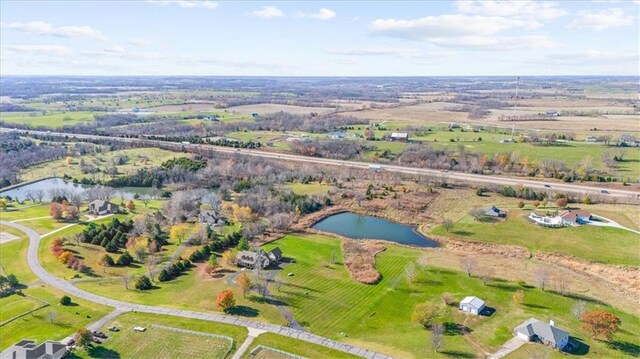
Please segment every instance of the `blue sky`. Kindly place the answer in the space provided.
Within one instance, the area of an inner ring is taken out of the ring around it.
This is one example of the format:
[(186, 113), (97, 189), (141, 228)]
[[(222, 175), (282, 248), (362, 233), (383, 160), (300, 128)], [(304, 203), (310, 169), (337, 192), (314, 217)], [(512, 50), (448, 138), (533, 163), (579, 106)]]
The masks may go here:
[(640, 1), (557, 2), (513, 1), (348, 2), (291, 2), (157, 1), (101, 1), (4, 1), (0, 2), (0, 74), (5, 75), (205, 75), (330, 76), (433, 76), (456, 75), (639, 75)]

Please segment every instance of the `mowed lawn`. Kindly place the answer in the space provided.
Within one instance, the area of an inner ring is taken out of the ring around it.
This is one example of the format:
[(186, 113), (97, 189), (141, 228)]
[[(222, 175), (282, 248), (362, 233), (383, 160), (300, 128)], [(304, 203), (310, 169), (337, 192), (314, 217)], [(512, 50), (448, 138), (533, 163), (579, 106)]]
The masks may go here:
[[(73, 306), (59, 306), (59, 300), (65, 293), (48, 286), (37, 286), (23, 290), (24, 294), (38, 299), (49, 304), (49, 305), (17, 319), (0, 327), (0, 351), (23, 339), (28, 338), (41, 342), (45, 340), (60, 340), (73, 333), (78, 329), (86, 326), (107, 314), (111, 308), (72, 297)], [(0, 308), (5, 308), (5, 303), (10, 303), (18, 295), (14, 294), (8, 297), (0, 298)]]
[(257, 337), (246, 352), (243, 358), (261, 359), (272, 359), (281, 358), (286, 359), (291, 357), (274, 351), (264, 350), (259, 350), (254, 357), (251, 354), (254, 349), (260, 345), (271, 348), (284, 351), (296, 355), (308, 358), (321, 358), (344, 359), (354, 359), (359, 357), (340, 351), (332, 349), (319, 345), (301, 341), (291, 338), (272, 333), (264, 333)]
[[(435, 355), (430, 346), (430, 333), (411, 321), (411, 313), (416, 304), (431, 300), (440, 301), (441, 294), (448, 291), (457, 302), (468, 295), (479, 295), (497, 312), (491, 317), (467, 317), (452, 307), (446, 317), (447, 322), (462, 324), (470, 328), (469, 339), (488, 352), (496, 350), (511, 337), (511, 329), (527, 318), (536, 317), (542, 320), (554, 319), (562, 327), (567, 329), (591, 347), (590, 353), (595, 356), (624, 357), (625, 352), (611, 349), (602, 343), (591, 340), (589, 335), (580, 329), (580, 323), (571, 314), (570, 308), (578, 300), (496, 279), (485, 285), (478, 279), (459, 272), (435, 268), (420, 270), (415, 283), (408, 282), (404, 275), (406, 265), (416, 260), (423, 252), (416, 249), (387, 245), (387, 250), (377, 256), (376, 267), (384, 277), (377, 285), (365, 285), (353, 281), (341, 263), (330, 264), (332, 253), (338, 253), (337, 262), (341, 261), (339, 240), (321, 235), (289, 235), (268, 245), (265, 250), (279, 245), (286, 257), (296, 260), (281, 272), (280, 280), (284, 282), (280, 290), (271, 289), (279, 299), (288, 304), (296, 319), (312, 332), (399, 357), (472, 356), (481, 354), (460, 334), (453, 332), (446, 336), (441, 355)], [(605, 308), (622, 317), (623, 329), (614, 338), (621, 343), (632, 343), (640, 326), (639, 318), (591, 301), (588, 309)], [(523, 304), (515, 304), (511, 298), (515, 290), (523, 290), (526, 297)]]
[(95, 121), (94, 115), (104, 114), (104, 112), (90, 112), (86, 111), (70, 112), (49, 111), (42, 115), (42, 112), (8, 112), (0, 113), (0, 120), (9, 124), (24, 124), (33, 127), (37, 127), (41, 126), (53, 128), (58, 128), (64, 126), (69, 126), (84, 123), (91, 123)]
[(0, 311), (0, 323), (3, 323), (11, 319), (35, 309), (41, 307), (45, 304), (31, 297), (16, 295), (12, 295), (1, 299), (2, 308)]
[(576, 227), (554, 228), (545, 228), (535, 225), (526, 218), (531, 211), (516, 209), (510, 209), (507, 220), (494, 223), (480, 222), (467, 215), (455, 223), (453, 228), (448, 232), (441, 226), (436, 227), (430, 233), (460, 239), (505, 244), (519, 245), (534, 251), (555, 252), (603, 263), (640, 266), (640, 235), (629, 231), (615, 228), (599, 227), (587, 225)]

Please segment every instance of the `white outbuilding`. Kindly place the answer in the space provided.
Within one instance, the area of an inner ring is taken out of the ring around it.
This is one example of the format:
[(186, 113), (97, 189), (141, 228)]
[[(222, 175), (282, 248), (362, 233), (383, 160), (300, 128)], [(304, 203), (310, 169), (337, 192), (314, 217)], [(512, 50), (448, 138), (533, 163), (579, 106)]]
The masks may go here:
[(479, 298), (474, 296), (468, 296), (462, 300), (459, 305), (459, 309), (463, 311), (471, 314), (478, 315), (482, 312), (485, 307), (485, 302)]

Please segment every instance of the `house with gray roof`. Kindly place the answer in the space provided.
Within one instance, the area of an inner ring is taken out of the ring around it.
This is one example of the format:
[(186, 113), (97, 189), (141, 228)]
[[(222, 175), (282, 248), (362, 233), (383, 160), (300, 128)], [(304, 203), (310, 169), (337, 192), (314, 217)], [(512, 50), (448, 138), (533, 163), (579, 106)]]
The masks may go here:
[(226, 218), (219, 213), (214, 210), (202, 210), (198, 215), (198, 221), (210, 225), (211, 227), (222, 226), (227, 224)]
[(484, 310), (485, 306), (485, 302), (481, 299), (477, 297), (473, 296), (466, 296), (459, 304), (459, 309), (464, 312), (476, 315), (478, 315)]
[(529, 342), (540, 342), (553, 348), (561, 350), (568, 344), (569, 338), (569, 333), (561, 329), (556, 327), (554, 321), (552, 320), (548, 323), (539, 320), (534, 318), (531, 318), (514, 329), (514, 335), (519, 338)]
[(37, 346), (34, 340), (25, 339), (6, 349), (0, 356), (1, 359), (58, 359), (64, 357), (68, 351), (66, 345), (53, 341), (46, 341)]
[(95, 200), (89, 204), (88, 209), (89, 213), (94, 215), (98, 215), (115, 214), (119, 212), (119, 206), (108, 201), (100, 200)]
[(237, 262), (238, 266), (240, 266), (252, 269), (258, 266), (263, 269), (270, 265), (270, 261), (267, 254), (264, 250), (260, 249), (260, 250), (256, 252), (250, 251), (240, 251), (237, 256)]
[(485, 216), (497, 218), (504, 218), (508, 215), (507, 214), (506, 212), (494, 206), (490, 206), (485, 209)]

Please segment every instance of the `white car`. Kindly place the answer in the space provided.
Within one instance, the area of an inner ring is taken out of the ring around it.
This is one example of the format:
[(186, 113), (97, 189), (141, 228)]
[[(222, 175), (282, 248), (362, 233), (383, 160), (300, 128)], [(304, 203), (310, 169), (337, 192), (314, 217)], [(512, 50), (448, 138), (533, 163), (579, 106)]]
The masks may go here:
[(137, 326), (133, 328), (134, 331), (141, 332), (145, 332), (147, 329), (144, 327)]

